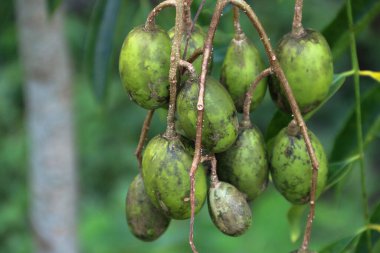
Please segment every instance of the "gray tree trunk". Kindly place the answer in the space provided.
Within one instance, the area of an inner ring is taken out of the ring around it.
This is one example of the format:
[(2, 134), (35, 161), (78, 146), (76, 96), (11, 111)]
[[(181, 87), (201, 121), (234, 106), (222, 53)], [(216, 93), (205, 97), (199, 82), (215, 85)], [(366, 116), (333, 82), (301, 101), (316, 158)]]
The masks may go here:
[(61, 6), (51, 17), (47, 11), (47, 4), (45, 0), (16, 0), (16, 5), (19, 39), (20, 58), (24, 68), (25, 83), (24, 87), (27, 111), (27, 129), (29, 136), (30, 182), (30, 214), (34, 239), (37, 253), (77, 253), (76, 222), (76, 183), (71, 92), (71, 77), (69, 59), (65, 41), (63, 25), (63, 11)]

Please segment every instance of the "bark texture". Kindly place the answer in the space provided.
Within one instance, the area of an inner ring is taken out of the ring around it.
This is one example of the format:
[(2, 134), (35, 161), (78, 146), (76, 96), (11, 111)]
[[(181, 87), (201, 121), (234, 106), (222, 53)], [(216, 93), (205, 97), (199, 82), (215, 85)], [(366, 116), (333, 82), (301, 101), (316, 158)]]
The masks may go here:
[(52, 15), (47, 12), (47, 4), (45, 0), (16, 0), (15, 4), (18, 23), (20, 58), (24, 68), (24, 77), (25, 82), (24, 89), (27, 108), (27, 129), (29, 137), (30, 179), (30, 217), (34, 239), (36, 244), (36, 253), (77, 253), (76, 230), (76, 183), (71, 94), (71, 75), (68, 52), (66, 46), (63, 25), (63, 8), (59, 7)]

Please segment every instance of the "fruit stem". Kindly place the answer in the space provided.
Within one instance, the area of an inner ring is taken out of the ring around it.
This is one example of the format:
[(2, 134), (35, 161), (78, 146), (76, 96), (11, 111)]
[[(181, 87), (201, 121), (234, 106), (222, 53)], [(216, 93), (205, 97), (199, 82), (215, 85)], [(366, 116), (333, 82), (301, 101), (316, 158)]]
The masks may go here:
[(184, 14), (183, 1), (181, 0), (176, 0), (176, 10), (175, 27), (174, 36), (172, 42), (172, 47), (170, 59), (169, 79), (170, 89), (170, 93), (168, 113), (167, 120), (167, 127), (166, 131), (164, 135), (166, 138), (170, 139), (177, 136), (175, 129), (175, 112), (176, 106), (177, 84), (177, 71), (179, 66), (180, 56), (180, 50), (183, 28), (184, 24), (183, 19)]
[(149, 14), (145, 23), (145, 29), (148, 30), (153, 30), (155, 27), (155, 18), (164, 8), (171, 7), (175, 7), (176, 5), (176, 1), (174, 0), (167, 0), (158, 4)]
[(303, 33), (304, 35), (304, 29), (302, 25), (302, 16), (303, 4), (303, 0), (296, 0), (294, 10), (294, 14), (292, 28), (292, 35), (296, 37), (298, 37), (302, 36)]
[[(244, 0), (228, 0), (233, 4), (244, 11), (256, 29), (264, 46), (266, 52), (273, 72), (279, 80), (282, 88), (290, 105), (293, 115), (299, 126), (304, 139), (311, 162), (313, 170), (312, 177), (310, 197), (310, 210), (304, 234), (304, 240), (301, 248), (307, 250), (310, 240), (312, 224), (315, 214), (315, 196), (319, 164), (316, 157), (314, 150), (311, 144), (310, 138), (307, 133), (307, 128), (290, 86), (273, 50), (268, 37), (257, 16), (250, 6)], [(300, 3), (302, 8), (302, 1), (297, 1), (298, 7)], [(226, 2), (227, 0), (221, 1)], [(202, 77), (201, 82), (202, 84)]]
[(242, 30), (239, 18), (240, 14), (239, 12), (239, 8), (235, 6), (233, 8), (233, 18), (234, 30), (235, 36), (234, 34), (234, 39), (238, 41), (241, 40), (245, 39), (245, 35)]
[(155, 110), (153, 109), (154, 110), (149, 110), (145, 118), (141, 132), (139, 140), (135, 153), (135, 155), (137, 159), (140, 172), (141, 172), (142, 164), (142, 150), (146, 140), (152, 118)]
[(196, 81), (197, 77), (195, 69), (191, 63), (183, 60), (180, 60), (179, 63), (180, 66), (186, 68), (190, 74), (190, 81), (192, 82)]
[[(364, 219), (367, 226), (370, 222), (369, 210), (368, 203), (368, 196), (366, 188), (366, 180), (365, 167), (364, 154), (363, 133), (362, 129), (361, 108), (360, 82), (359, 75), (359, 64), (357, 55), (355, 34), (353, 29), (354, 27), (352, 14), (352, 10), (351, 1), (347, 0), (347, 15), (350, 32), (350, 46), (352, 67), (354, 72), (354, 83), (356, 108), (356, 122), (357, 138), (358, 146), (360, 157), (360, 166), (361, 188), (362, 202)], [(372, 252), (371, 230), (367, 230), (366, 235), (368, 252)]]
[(300, 129), (295, 120), (291, 120), (287, 127), (287, 130), (286, 131), (288, 136), (292, 136), (293, 137), (297, 136), (300, 132)]
[[(199, 56), (203, 54), (203, 48), (198, 48), (196, 49), (195, 49), (193, 53), (186, 61), (189, 63), (193, 63)], [(181, 76), (185, 73), (187, 69), (183, 69), (182, 67), (180, 74), (181, 72)]]
[(245, 95), (244, 105), (243, 110), (243, 121), (250, 122), (250, 108), (252, 101), (253, 93), (256, 88), (262, 79), (266, 77), (272, 73), (272, 71), (271, 67), (269, 67), (261, 72), (256, 78), (253, 82), (249, 87)]
[(219, 182), (219, 180), (217, 174), (217, 161), (215, 155), (213, 155), (210, 157), (211, 165), (211, 173), (210, 177), (211, 185), (212, 189), (213, 187), (214, 189)]

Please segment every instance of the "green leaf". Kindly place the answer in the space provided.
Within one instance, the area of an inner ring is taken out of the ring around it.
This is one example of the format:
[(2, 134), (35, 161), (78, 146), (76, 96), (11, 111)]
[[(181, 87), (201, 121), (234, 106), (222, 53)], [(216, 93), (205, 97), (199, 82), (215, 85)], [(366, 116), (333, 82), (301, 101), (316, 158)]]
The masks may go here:
[(329, 189), (332, 186), (338, 182), (347, 174), (348, 174), (352, 167), (353, 163), (359, 160), (361, 155), (357, 154), (350, 157), (343, 161), (331, 163), (329, 165), (329, 174), (325, 188), (325, 190)]
[[(362, 234), (364, 235), (361, 235), (355, 252), (357, 253), (366, 252), (367, 250), (367, 240), (366, 233)], [(377, 223), (378, 225), (380, 222), (380, 203), (378, 203), (372, 214), (370, 218), (370, 223), (373, 224)], [(373, 246), (380, 238), (380, 234), (378, 233), (371, 233), (371, 240)]]
[(321, 250), (320, 249), (319, 253), (344, 253), (346, 252), (355, 245), (360, 235), (359, 233), (359, 235), (355, 235), (346, 237), (337, 241), (332, 243)]
[[(333, 21), (324, 29), (323, 34), (328, 42), (331, 48), (334, 59), (341, 55), (345, 49), (349, 46), (349, 33), (347, 17), (346, 4), (344, 4)], [(376, 16), (380, 11), (380, 0), (361, 0), (359, 1), (352, 1), (352, 7), (354, 23), (354, 29), (355, 35), (361, 31), (368, 26), (368, 25)]]
[(104, 98), (105, 96), (107, 82), (110, 75), (112, 64), (112, 53), (114, 49), (113, 43), (113, 39), (115, 34), (116, 28), (116, 24), (119, 11), (120, 4), (121, 0), (108, 0), (105, 7), (102, 20), (100, 24), (99, 32), (96, 41), (95, 50), (93, 78), (93, 86), (96, 97), (100, 100)]
[[(379, 132), (380, 128), (379, 124), (380, 116), (380, 86), (375, 86), (368, 91), (362, 96), (361, 101), (363, 134), (365, 142), (365, 146), (367, 146), (375, 139)], [(356, 122), (355, 109), (353, 105), (348, 118), (343, 128), (337, 136), (335, 140), (334, 145), (330, 157), (331, 162), (341, 161), (345, 160), (357, 152), (357, 145), (355, 135), (356, 137)]]
[(61, 5), (62, 1), (63, 0), (48, 0), (47, 3), (48, 12), (50, 16), (54, 14), (55, 10)]
[(301, 220), (304, 214), (306, 209), (306, 205), (293, 205), (288, 211), (287, 216), (290, 228), (290, 239), (292, 243), (295, 243), (299, 238), (301, 234)]
[[(277, 110), (271, 120), (267, 129), (267, 131), (265, 137), (268, 143), (273, 138), (274, 138), (281, 129), (287, 126), (292, 118), (290, 115), (286, 114), (279, 110)], [(346, 74), (344, 73), (340, 73), (342, 74), (338, 74), (334, 75), (333, 83), (331, 85), (327, 96), (323, 102), (316, 108), (304, 116), (304, 119), (307, 120), (311, 118), (335, 93), (341, 88), (344, 83), (346, 79)]]

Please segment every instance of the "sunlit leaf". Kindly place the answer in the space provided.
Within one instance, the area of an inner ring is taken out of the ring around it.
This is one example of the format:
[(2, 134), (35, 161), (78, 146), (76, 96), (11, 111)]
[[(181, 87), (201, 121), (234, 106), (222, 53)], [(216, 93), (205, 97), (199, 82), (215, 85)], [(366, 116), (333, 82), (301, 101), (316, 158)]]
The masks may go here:
[[(349, 35), (350, 33), (347, 18), (346, 4), (344, 4), (333, 21), (324, 29), (323, 34), (328, 42), (331, 48), (333, 55), (334, 59), (338, 58), (344, 51), (349, 45)], [(380, 1), (376, 0), (363, 0), (359, 1), (352, 1), (352, 6), (354, 25), (354, 32), (358, 33), (368, 26), (368, 25), (376, 16), (380, 11)]]
[(380, 71), (375, 71), (361, 70), (363, 71), (359, 71), (359, 74), (362, 76), (366, 76), (370, 77), (378, 82), (380, 82)]
[(292, 243), (296, 242), (299, 238), (301, 235), (301, 219), (303, 216), (306, 209), (306, 205), (293, 205), (288, 211), (287, 216), (290, 228), (290, 239)]

